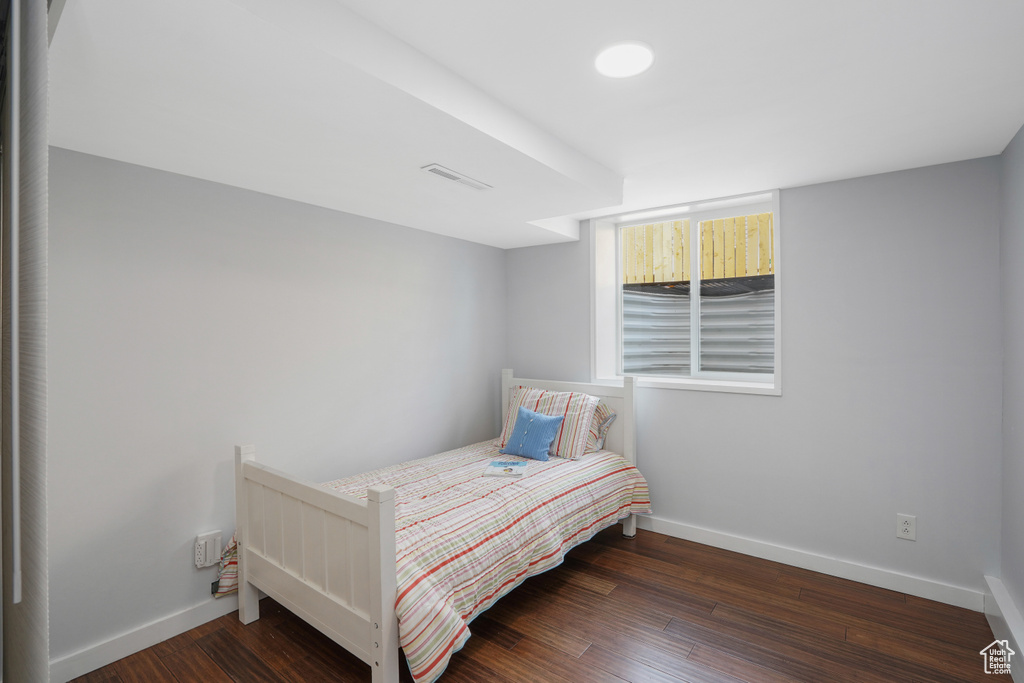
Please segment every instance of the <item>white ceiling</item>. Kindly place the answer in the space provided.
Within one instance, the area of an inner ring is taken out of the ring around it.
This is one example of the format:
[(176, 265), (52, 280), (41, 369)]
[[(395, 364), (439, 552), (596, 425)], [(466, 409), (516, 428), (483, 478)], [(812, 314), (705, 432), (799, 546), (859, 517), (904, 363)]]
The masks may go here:
[[(580, 218), (999, 154), (1024, 122), (1024, 3), (1017, 0), (774, 0), (515, 0), (175, 0), (171, 2), (93, 0), (66, 4), (51, 45), (51, 143), (57, 146), (176, 172), (504, 248), (573, 240)], [(598, 50), (620, 40), (643, 40), (656, 50), (654, 67), (634, 79), (607, 80), (592, 69)], [(494, 187), (480, 192), (418, 171), (436, 162)]]

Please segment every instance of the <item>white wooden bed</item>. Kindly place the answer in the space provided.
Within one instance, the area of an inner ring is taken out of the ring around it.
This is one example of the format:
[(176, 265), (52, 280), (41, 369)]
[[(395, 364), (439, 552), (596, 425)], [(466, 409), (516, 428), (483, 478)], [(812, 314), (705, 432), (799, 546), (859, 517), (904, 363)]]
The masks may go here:
[[(246, 624), (259, 618), (258, 591), (262, 591), (371, 666), (373, 683), (396, 683), (399, 679), (398, 624), (395, 611), (396, 586), (395, 490), (388, 487), (369, 487), (365, 502), (299, 479), (256, 462), (254, 445), (236, 446), (236, 537), (238, 544), (239, 619)], [(618, 414), (608, 434), (605, 448), (623, 455), (635, 465), (635, 424), (633, 378), (627, 376), (621, 386), (614, 386), (514, 378), (512, 370), (502, 370), (502, 417), (507, 413), (510, 386), (525, 385), (547, 390), (581, 392), (599, 397)], [(623, 534), (632, 537), (637, 532), (634, 515), (623, 520)]]

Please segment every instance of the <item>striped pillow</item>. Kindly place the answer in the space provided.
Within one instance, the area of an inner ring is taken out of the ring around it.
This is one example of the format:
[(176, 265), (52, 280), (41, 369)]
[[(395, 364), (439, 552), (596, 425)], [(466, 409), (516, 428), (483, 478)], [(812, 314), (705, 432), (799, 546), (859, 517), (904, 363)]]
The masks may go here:
[(612, 423), (617, 417), (616, 413), (603, 403), (599, 403), (595, 411), (588, 434), (587, 443), (585, 449), (585, 453), (595, 452), (603, 449), (608, 432)]
[(500, 447), (504, 448), (508, 442), (520, 406), (544, 415), (560, 415), (564, 418), (560, 429), (551, 445), (550, 454), (570, 459), (578, 459), (585, 454), (590, 427), (599, 402), (597, 397), (575, 392), (554, 392), (522, 386), (517, 386), (513, 388), (501, 435)]

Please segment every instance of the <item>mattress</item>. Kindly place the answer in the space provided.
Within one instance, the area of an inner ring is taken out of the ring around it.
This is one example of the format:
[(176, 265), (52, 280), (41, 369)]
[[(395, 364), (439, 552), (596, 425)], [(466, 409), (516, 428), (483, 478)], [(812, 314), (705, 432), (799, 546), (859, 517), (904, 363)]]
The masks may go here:
[[(365, 500), (367, 487), (383, 484), (396, 488), (397, 611), (400, 641), (416, 683), (429, 683), (441, 675), (453, 653), (459, 650), (470, 636), (470, 621), (525, 579), (559, 565), (568, 550), (630, 514), (651, 512), (647, 481), (623, 456), (605, 450), (591, 453), (576, 461), (553, 457), (544, 463), (499, 453), (497, 439), (326, 483), (322, 486)], [(516, 460), (529, 462), (525, 476), (513, 478), (482, 476), (488, 462)]]

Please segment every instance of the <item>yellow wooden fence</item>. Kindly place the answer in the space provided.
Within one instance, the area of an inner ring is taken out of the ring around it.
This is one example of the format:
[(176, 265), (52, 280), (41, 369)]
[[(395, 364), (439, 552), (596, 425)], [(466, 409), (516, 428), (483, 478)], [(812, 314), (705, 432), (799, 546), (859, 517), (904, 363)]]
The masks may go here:
[[(764, 213), (699, 222), (700, 279), (719, 279), (774, 274), (773, 213)], [(691, 278), (690, 219), (623, 227), (621, 231), (624, 284), (651, 283), (688, 282)]]

